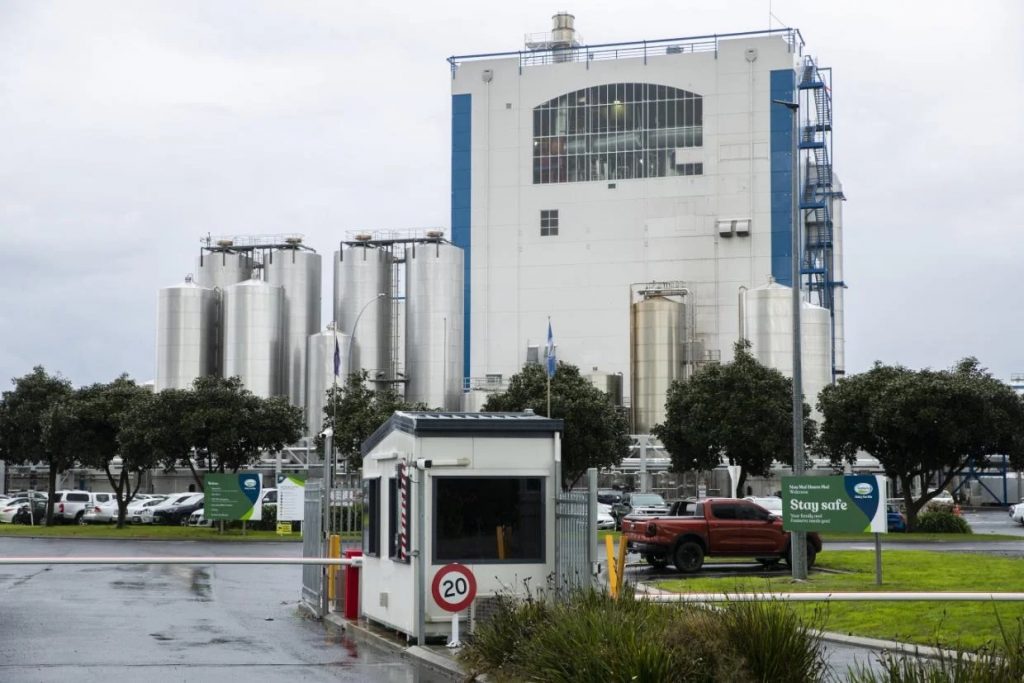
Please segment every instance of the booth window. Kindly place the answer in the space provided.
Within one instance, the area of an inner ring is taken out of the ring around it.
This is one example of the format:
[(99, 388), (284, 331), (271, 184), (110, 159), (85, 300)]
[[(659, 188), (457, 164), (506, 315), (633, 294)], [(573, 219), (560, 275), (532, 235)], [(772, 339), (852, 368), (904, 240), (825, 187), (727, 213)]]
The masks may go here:
[(365, 555), (378, 557), (380, 553), (380, 479), (369, 479), (364, 481), (364, 496), (365, 506), (363, 512), (363, 537), (362, 548)]
[(434, 562), (466, 561), (523, 563), (545, 561), (545, 520), (544, 483), (542, 477), (434, 477)]
[(389, 543), (389, 558), (396, 561), (410, 562), (409, 543), (412, 520), (410, 506), (411, 497), (406, 497), (406, 554), (403, 559), (400, 555), (401, 546), (399, 537), (401, 505), (399, 479), (395, 477), (388, 480), (389, 509), (388, 513)]

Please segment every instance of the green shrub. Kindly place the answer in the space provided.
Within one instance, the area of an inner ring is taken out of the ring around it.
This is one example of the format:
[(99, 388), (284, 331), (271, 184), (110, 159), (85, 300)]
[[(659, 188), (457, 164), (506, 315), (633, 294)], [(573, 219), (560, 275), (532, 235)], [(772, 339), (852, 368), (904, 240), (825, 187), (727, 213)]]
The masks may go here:
[(923, 533), (955, 533), (968, 534), (972, 533), (970, 526), (964, 519), (949, 512), (936, 510), (921, 513), (917, 517), (913, 531)]
[(501, 596), (496, 614), (469, 637), (458, 658), (475, 674), (486, 673), (498, 680), (536, 680), (556, 682), (656, 681), (687, 683), (751, 683), (762, 681), (802, 683), (821, 680), (825, 668), (821, 642), (791, 609), (775, 603), (736, 603), (717, 609), (685, 604), (661, 604), (635, 599), (628, 587), (617, 601), (600, 591), (581, 591), (563, 603)]

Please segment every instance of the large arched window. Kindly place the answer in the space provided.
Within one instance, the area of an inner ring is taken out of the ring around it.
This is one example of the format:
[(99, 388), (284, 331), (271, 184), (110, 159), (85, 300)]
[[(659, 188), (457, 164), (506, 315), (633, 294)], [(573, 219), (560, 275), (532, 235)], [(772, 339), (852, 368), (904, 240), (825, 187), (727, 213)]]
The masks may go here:
[(659, 177), (703, 174), (703, 165), (684, 150), (702, 146), (702, 96), (687, 91), (667, 86), (642, 83), (617, 83), (595, 86), (565, 94), (541, 104), (533, 109), (533, 180), (535, 184)]

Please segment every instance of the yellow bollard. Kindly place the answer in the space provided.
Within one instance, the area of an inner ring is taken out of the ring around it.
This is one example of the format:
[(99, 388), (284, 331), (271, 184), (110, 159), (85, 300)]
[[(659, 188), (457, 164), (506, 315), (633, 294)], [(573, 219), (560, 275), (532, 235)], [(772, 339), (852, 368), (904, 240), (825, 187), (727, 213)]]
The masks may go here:
[[(328, 587), (328, 599), (332, 601), (336, 600), (337, 590), (337, 579), (338, 565), (331, 565), (327, 567)], [(341, 554), (341, 535), (329, 535), (328, 557), (332, 559), (340, 558)]]
[(605, 536), (607, 561), (609, 584), (609, 590), (610, 594), (613, 598), (617, 597), (617, 579), (615, 555), (613, 541), (610, 535)]
[(628, 543), (624, 536), (620, 536), (618, 550), (618, 557), (616, 565), (616, 573), (618, 578), (615, 598), (619, 597), (623, 585), (625, 581), (624, 573), (625, 563), (627, 553)]

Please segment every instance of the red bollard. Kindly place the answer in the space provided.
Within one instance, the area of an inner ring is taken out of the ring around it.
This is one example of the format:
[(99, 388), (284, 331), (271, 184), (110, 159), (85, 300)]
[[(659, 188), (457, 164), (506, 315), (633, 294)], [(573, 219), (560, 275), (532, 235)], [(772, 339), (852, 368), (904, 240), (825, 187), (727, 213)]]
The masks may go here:
[[(359, 613), (359, 585), (360, 567), (351, 565), (344, 565), (345, 576), (344, 587), (345, 593), (344, 618), (354, 621), (358, 619)], [(354, 549), (348, 549), (344, 551), (344, 558), (362, 557), (363, 553), (362, 550)]]

